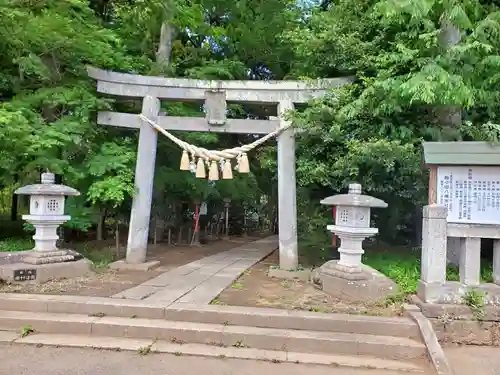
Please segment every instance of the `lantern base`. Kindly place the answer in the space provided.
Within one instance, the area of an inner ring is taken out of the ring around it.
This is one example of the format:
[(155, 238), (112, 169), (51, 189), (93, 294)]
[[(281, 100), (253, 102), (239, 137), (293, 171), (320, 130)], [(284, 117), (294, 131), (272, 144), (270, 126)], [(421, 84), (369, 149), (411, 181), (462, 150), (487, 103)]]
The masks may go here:
[(93, 272), (91, 267), (93, 263), (86, 259), (81, 259), (76, 261), (55, 263), (35, 264), (27, 264), (19, 260), (19, 262), (6, 264), (0, 264), (0, 278), (8, 283), (17, 284), (40, 284), (49, 281), (61, 279), (67, 279), (81, 277), (89, 275)]
[(34, 250), (31, 254), (23, 258), (23, 263), (31, 264), (35, 265), (46, 264), (67, 262), (71, 262), (76, 261), (83, 258), (83, 256), (76, 252), (71, 250), (62, 250), (46, 251), (42, 251)]
[(339, 299), (350, 302), (375, 302), (386, 298), (398, 292), (398, 287), (396, 283), (384, 275), (368, 266), (362, 264), (360, 267), (347, 267), (340, 264), (334, 260), (326, 263), (319, 268), (313, 279), (316, 284), (320, 285), (323, 291)]

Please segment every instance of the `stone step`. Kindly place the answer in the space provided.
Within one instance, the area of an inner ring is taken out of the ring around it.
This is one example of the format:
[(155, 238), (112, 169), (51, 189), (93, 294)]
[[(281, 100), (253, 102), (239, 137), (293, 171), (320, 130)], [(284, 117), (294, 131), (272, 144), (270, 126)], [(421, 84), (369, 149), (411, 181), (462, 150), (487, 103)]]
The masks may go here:
[(158, 353), (166, 353), (178, 355), (186, 355), (210, 357), (244, 359), (268, 361), (277, 363), (284, 362), (324, 365), (342, 368), (363, 369), (375, 369), (400, 373), (428, 373), (428, 367), (425, 361), (407, 362), (403, 361), (387, 360), (365, 356), (313, 354), (278, 350), (265, 350), (252, 348), (230, 347), (222, 347), (199, 344), (181, 344), (160, 340), (121, 338), (102, 336), (58, 334), (31, 334), (22, 338), (17, 333), (0, 331), (0, 342), (7, 342), (13, 344), (58, 346), (99, 349), (135, 351), (142, 355)]
[(417, 324), (408, 317), (386, 317), (336, 313), (334, 314), (293, 310), (210, 305), (202, 306), (183, 304), (173, 304), (165, 309), (165, 318), (170, 320), (192, 322), (256, 327), (315, 331), (348, 333), (410, 338), (417, 341), (421, 341), (421, 335)]
[(245, 307), (214, 305), (195, 305), (179, 303), (165, 307), (159, 304), (142, 301), (110, 298), (77, 296), (12, 294), (0, 294), (0, 305), (2, 310), (58, 313), (131, 318), (162, 319), (199, 323), (215, 324), (301, 330), (351, 333), (410, 338), (421, 341), (420, 330), (413, 320), (405, 317), (387, 317), (345, 314), (329, 314), (316, 312), (294, 311), (279, 309)]
[(362, 355), (385, 359), (400, 360), (408, 360), (426, 357), (426, 349), (423, 344), (408, 338), (376, 335), (282, 329), (185, 322), (155, 319), (92, 316), (77, 314), (64, 314), (18, 311), (0, 311), (0, 329), (21, 332), (29, 327), (39, 333), (57, 333), (99, 336), (165, 340), (174, 343), (206, 344), (211, 346), (252, 348), (257, 349), (289, 351), (307, 353), (345, 355)]

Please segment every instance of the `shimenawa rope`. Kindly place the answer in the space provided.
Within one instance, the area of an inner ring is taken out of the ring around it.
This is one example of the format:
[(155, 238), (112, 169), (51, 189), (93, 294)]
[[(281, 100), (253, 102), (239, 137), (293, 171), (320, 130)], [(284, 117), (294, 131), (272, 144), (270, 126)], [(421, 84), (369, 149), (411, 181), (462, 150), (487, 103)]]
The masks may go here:
[(264, 143), (271, 138), (277, 136), (292, 125), (291, 122), (286, 124), (286, 126), (282, 127), (249, 144), (229, 149), (225, 149), (220, 151), (216, 150), (210, 150), (190, 144), (181, 140), (152, 121), (144, 115), (140, 114), (139, 117), (150, 124), (153, 128), (163, 134), (182, 149), (187, 152), (193, 157), (200, 157), (207, 161), (220, 161), (224, 159), (232, 159), (250, 151), (260, 145)]

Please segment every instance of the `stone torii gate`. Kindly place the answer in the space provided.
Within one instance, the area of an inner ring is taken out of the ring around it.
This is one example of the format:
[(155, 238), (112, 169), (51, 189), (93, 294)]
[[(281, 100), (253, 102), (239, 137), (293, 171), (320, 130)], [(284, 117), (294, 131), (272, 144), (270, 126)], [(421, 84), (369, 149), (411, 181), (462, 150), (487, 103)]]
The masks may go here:
[[(326, 79), (312, 82), (292, 81), (211, 81), (145, 76), (112, 72), (89, 67), (88, 74), (97, 81), (97, 91), (104, 94), (126, 97), (143, 98), (141, 114), (166, 130), (237, 133), (248, 134), (267, 134), (289, 125), (284, 118), (285, 113), (294, 108), (294, 104), (307, 103), (310, 99), (323, 96), (329, 89), (349, 83), (348, 79)], [(135, 114), (112, 112), (98, 112), (98, 124), (139, 129), (139, 139), (135, 175), (135, 183), (136, 193), (133, 198), (128, 237), (126, 263), (144, 263), (146, 259), (157, 146), (157, 132), (152, 126)], [(290, 127), (277, 136), (278, 154), (278, 196), (279, 246), (280, 269), (295, 269), (298, 264), (296, 193), (295, 154), (295, 143), (294, 130)], [(277, 104), (278, 119), (260, 120), (226, 118), (227, 101), (253, 103)], [(160, 103), (161, 99), (175, 101), (205, 101), (206, 117), (181, 117), (160, 115)]]

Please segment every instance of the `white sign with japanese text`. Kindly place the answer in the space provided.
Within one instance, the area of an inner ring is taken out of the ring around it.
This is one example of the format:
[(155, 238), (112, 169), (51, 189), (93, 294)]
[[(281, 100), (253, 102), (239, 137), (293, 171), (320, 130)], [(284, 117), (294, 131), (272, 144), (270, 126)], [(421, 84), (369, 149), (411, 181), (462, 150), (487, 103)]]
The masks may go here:
[(441, 166), (437, 168), (437, 204), (448, 206), (448, 214), (447, 221), (454, 223), (485, 224), (491, 224), (500, 225), (500, 167), (452, 166)]

